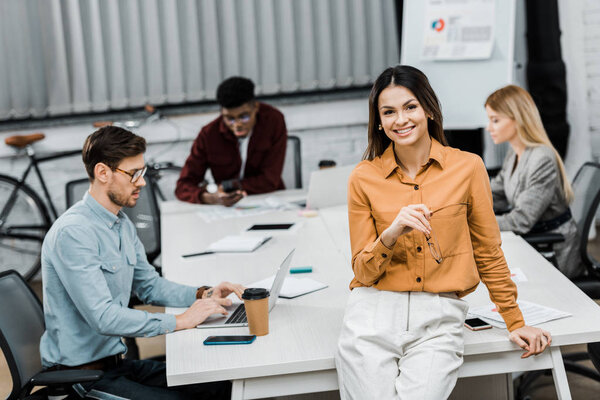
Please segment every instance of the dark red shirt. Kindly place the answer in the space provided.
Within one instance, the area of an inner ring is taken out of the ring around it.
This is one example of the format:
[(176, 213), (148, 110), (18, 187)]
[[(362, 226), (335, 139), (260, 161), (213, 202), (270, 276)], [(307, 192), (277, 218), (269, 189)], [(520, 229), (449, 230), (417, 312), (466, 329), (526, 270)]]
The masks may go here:
[[(242, 162), (237, 139), (224, 123), (223, 116), (219, 117), (203, 127), (192, 146), (190, 154), (186, 161), (176, 186), (175, 194), (179, 200), (195, 203), (200, 203), (201, 194), (207, 189), (198, 185), (204, 181), (205, 172), (209, 167), (217, 184), (225, 180), (239, 178)], [(249, 194), (256, 194), (265, 193), (285, 188), (281, 176), (286, 151), (287, 137), (287, 131), (283, 114), (275, 108), (263, 103), (259, 103), (259, 109), (256, 116), (256, 122), (251, 134), (248, 145), (248, 151), (243, 178), (241, 182), (242, 188)]]

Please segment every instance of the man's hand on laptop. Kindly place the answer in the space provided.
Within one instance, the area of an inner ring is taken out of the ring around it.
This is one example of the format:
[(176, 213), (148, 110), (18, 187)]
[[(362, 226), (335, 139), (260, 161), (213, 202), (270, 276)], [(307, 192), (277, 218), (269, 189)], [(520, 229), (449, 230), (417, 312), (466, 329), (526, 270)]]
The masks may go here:
[(238, 298), (242, 300), (242, 295), (245, 289), (245, 287), (239, 284), (235, 284), (228, 282), (223, 282), (209, 289), (204, 291), (202, 298), (225, 298), (231, 294), (231, 293), (235, 293)]
[(224, 306), (229, 306), (233, 303), (230, 299), (217, 297), (213, 295), (213, 298), (198, 299), (183, 313), (176, 316), (176, 326), (175, 330), (189, 329), (194, 328), (206, 320), (212, 314), (219, 314), (227, 315), (228, 313)]

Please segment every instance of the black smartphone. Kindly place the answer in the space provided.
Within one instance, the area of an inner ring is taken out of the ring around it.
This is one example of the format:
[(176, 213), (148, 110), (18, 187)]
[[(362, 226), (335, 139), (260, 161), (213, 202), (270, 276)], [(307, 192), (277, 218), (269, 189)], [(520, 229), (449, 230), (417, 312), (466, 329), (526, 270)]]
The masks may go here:
[(281, 223), (279, 224), (257, 224), (253, 225), (249, 228), (248, 229), (249, 231), (254, 230), (286, 230), (293, 226), (295, 224), (291, 223)]
[(465, 327), (474, 331), (488, 329), (492, 328), (492, 326), (486, 322), (479, 318), (469, 318), (471, 319), (466, 319), (464, 323)]
[(236, 179), (231, 179), (229, 180), (225, 180), (221, 182), (221, 186), (224, 192), (227, 193), (231, 193), (238, 190), (242, 189), (240, 182)]
[(221, 336), (211, 336), (207, 337), (204, 341), (204, 345), (223, 345), (246, 344), (250, 344), (256, 339), (256, 335), (225, 335)]

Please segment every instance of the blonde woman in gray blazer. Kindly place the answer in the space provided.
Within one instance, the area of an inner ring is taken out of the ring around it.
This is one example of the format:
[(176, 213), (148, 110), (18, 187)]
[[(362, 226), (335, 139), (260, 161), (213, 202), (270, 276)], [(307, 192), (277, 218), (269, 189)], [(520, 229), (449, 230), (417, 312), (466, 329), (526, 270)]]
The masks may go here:
[(490, 95), (486, 101), (485, 106), (489, 121), (488, 130), (495, 144), (508, 142), (510, 147), (499, 173), (491, 182), (495, 209), (510, 209), (507, 213), (496, 216), (501, 231), (513, 231), (520, 234), (527, 233), (560, 233), (565, 237), (565, 241), (554, 245), (559, 269), (568, 277), (572, 278), (583, 274), (583, 267), (580, 260), (576, 225), (570, 213), (569, 205), (573, 199), (573, 193), (560, 156), (552, 145), (543, 126), (538, 110), (529, 93), (518, 86), (510, 85), (498, 90)]

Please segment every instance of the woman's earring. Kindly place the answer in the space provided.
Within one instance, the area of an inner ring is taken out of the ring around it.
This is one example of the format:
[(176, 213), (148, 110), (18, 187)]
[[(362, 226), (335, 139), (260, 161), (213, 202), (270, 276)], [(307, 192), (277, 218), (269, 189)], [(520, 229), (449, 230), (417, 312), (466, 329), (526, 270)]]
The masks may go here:
[(433, 116), (429, 116), (429, 119), (434, 120)]
[(382, 130), (382, 126), (380, 123), (378, 126), (378, 130), (381, 131)]

